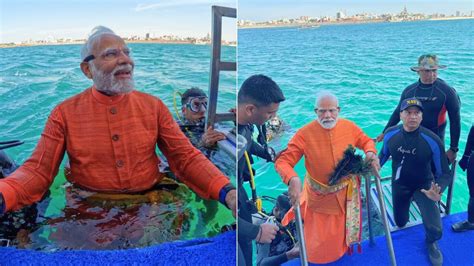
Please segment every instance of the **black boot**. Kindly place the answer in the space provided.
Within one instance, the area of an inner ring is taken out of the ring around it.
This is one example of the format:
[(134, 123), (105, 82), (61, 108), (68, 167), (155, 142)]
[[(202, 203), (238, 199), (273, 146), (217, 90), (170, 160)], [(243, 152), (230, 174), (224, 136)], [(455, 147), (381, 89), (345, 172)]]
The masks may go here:
[(443, 264), (443, 256), (438, 246), (437, 241), (431, 243), (427, 243), (428, 254), (429, 256), (430, 261), (433, 266), (442, 266)]
[(463, 221), (456, 223), (452, 225), (452, 228), (454, 232), (464, 232), (470, 230), (474, 230), (474, 223), (470, 223), (468, 220), (464, 220), (466, 221)]
[(474, 224), (474, 197), (472, 196), (471, 195), (469, 200), (468, 207), (468, 221), (472, 224)]

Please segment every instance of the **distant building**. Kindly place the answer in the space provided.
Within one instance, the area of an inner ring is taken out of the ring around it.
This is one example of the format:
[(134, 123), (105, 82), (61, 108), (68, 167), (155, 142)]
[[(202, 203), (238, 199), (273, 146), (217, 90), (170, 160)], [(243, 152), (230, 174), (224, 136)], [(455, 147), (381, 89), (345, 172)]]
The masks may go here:
[(344, 13), (341, 11), (340, 11), (336, 13), (336, 19), (341, 20), (339, 19), (344, 19), (346, 17)]
[(460, 11), (456, 11), (456, 17), (460, 17), (461, 15)]
[(399, 17), (403, 19), (407, 19), (409, 15), (405, 4), (403, 11), (402, 9), (402, 11), (399, 15)]
[(150, 39), (150, 33), (146, 33), (146, 35), (145, 39), (148, 40)]

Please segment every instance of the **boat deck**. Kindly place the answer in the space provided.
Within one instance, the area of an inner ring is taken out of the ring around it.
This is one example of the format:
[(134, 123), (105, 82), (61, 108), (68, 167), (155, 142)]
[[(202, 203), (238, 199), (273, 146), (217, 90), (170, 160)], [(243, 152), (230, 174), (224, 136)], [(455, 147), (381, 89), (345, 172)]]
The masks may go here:
[[(467, 219), (467, 212), (444, 216), (442, 219), (443, 225), (443, 237), (439, 241), (439, 245), (444, 257), (444, 265), (469, 266), (474, 266), (474, 230), (461, 233), (456, 233), (451, 230), (451, 225), (456, 222)], [(392, 232), (392, 238), (396, 257), (397, 265), (415, 265), (420, 266), (427, 265), (431, 265), (428, 257), (424, 240), (425, 236), (425, 232), (422, 223), (405, 229)], [(362, 242), (362, 254), (356, 252), (351, 255), (345, 255), (337, 261), (326, 265), (390, 265), (390, 259), (384, 235), (375, 238), (375, 243), (372, 247), (368, 240)], [(300, 265), (299, 259), (295, 259), (282, 265)], [(309, 265), (318, 265), (309, 263)]]

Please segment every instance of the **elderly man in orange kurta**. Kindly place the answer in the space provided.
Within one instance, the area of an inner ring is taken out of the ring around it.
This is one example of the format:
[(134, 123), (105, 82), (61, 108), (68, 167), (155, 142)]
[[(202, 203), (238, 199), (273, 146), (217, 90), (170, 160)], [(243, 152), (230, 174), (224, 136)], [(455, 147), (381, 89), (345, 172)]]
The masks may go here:
[[(304, 225), (304, 233), (308, 258), (310, 263), (328, 263), (338, 260), (348, 249), (352, 244), (360, 242), (361, 225), (360, 208), (360, 178), (356, 176), (346, 179), (342, 183), (332, 186), (328, 186), (328, 181), (338, 162), (342, 159), (344, 151), (351, 145), (363, 150), (366, 155), (366, 160), (372, 160), (372, 167), (377, 170), (380, 168), (376, 153), (375, 144), (361, 129), (352, 122), (338, 117), (340, 110), (336, 96), (328, 92), (323, 92), (318, 95), (315, 109), (318, 119), (299, 129), (290, 141), (287, 148), (275, 162), (275, 167), (285, 183), (289, 185), (289, 195), (293, 204), (300, 204)], [(306, 170), (303, 191), (301, 181), (293, 168), (303, 155), (305, 159), (305, 166)], [(295, 217), (291, 210), (283, 220), (284, 224)]]
[(0, 180), (0, 213), (19, 209), (40, 200), (53, 182), (65, 153), (69, 156), (71, 173), (67, 180), (76, 187), (95, 192), (129, 194), (145, 192), (163, 180), (164, 174), (159, 171), (158, 165), (160, 161), (155, 151), (157, 146), (168, 159), (172, 171), (188, 186), (202, 197), (221, 201), (235, 213), (236, 207), (236, 192), (230, 182), (199, 150), (195, 149), (181, 131), (163, 102), (154, 96), (135, 90), (133, 79), (134, 62), (131, 57), (130, 50), (122, 38), (106, 27), (98, 26), (92, 32), (82, 49), (80, 67), (86, 77), (93, 80), (94, 85), (61, 103), (53, 109), (36, 148), (31, 157), (17, 170), (5, 179)]

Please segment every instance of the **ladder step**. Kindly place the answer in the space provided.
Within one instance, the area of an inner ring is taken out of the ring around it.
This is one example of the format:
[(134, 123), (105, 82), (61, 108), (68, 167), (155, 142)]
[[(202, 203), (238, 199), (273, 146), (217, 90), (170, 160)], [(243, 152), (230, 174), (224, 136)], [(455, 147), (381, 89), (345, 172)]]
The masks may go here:
[(237, 66), (236, 62), (222, 62), (222, 60), (219, 64), (219, 70), (222, 71), (236, 71)]

